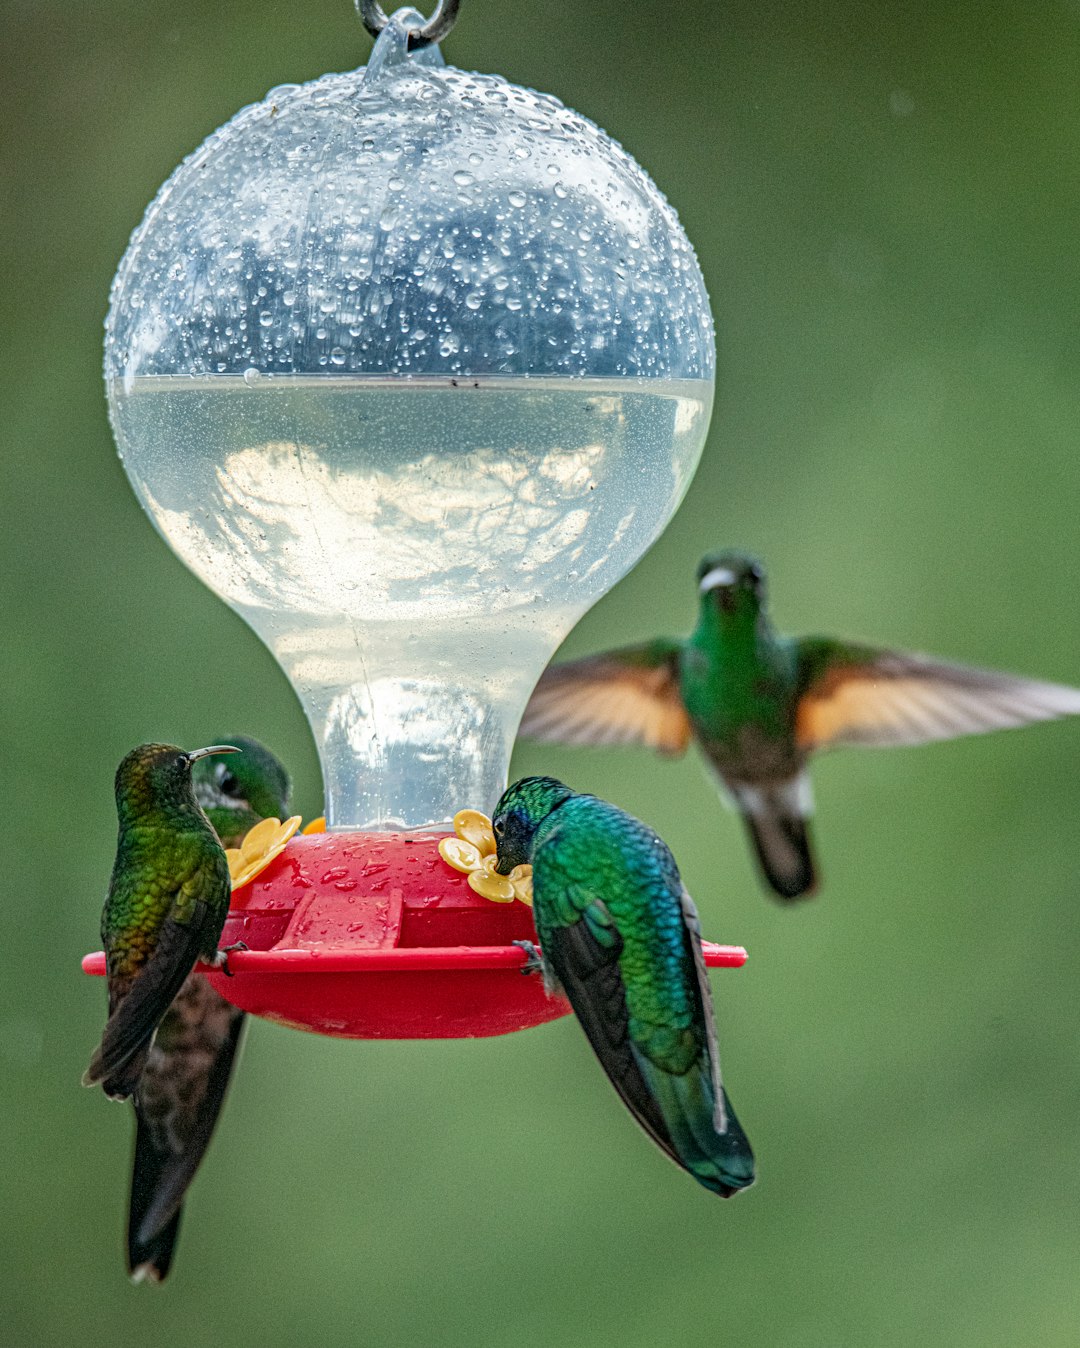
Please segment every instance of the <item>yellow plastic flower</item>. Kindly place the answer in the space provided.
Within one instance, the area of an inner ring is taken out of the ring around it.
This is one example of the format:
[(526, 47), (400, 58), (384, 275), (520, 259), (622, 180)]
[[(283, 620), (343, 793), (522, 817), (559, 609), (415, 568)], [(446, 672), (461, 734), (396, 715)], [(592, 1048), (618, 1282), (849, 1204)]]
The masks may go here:
[(513, 868), (507, 878), (513, 887), (516, 899), (531, 907), (533, 902), (532, 865), (524, 863)]
[(326, 820), (325, 816), (320, 816), (311, 820), (301, 831), (305, 835), (320, 833), (326, 832)]
[(456, 837), (448, 837), (441, 840), (439, 850), (444, 860), (455, 869), (464, 873), (475, 871), (481, 867), (483, 860), (482, 855), (473, 843)]
[(302, 816), (292, 816), (283, 823), (277, 818), (269, 817), (262, 820), (251, 829), (243, 839), (239, 848), (226, 849), (226, 855), (229, 865), (233, 892), (248, 884), (270, 864), (282, 851), (300, 826)]
[(453, 826), (458, 838), (472, 843), (484, 858), (496, 852), (496, 842), (490, 818), (476, 810), (465, 809), (458, 812), (453, 818)]
[(452, 821), (456, 836), (447, 836), (440, 841), (438, 850), (444, 861), (458, 871), (467, 874), (469, 887), (489, 901), (504, 903), (512, 902), (515, 898), (532, 906), (532, 867), (526, 864), (517, 866), (505, 877), (497, 873), (496, 843), (490, 819), (479, 811), (466, 809), (458, 812)]
[(471, 870), (468, 879), (469, 886), (476, 892), (493, 902), (512, 902), (515, 896), (509, 877), (500, 875), (497, 870), (498, 861), (497, 854), (493, 852), (483, 857), (480, 867)]

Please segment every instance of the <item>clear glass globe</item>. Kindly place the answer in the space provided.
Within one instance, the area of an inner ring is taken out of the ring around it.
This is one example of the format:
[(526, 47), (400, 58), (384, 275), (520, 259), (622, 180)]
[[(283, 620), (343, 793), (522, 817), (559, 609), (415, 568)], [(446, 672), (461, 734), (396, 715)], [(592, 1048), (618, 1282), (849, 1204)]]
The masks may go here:
[(593, 124), (549, 96), (445, 66), (436, 47), (409, 53), (406, 33), (420, 18), (409, 9), (390, 19), (366, 69), (276, 89), (214, 133), (164, 184), (132, 239), (113, 286), (104, 364), (112, 422), (125, 468), (151, 519), (184, 562), (251, 625), (277, 657), (305, 706), (322, 758), (331, 827), (393, 828), (440, 823), (465, 804), (490, 809), (503, 785), (517, 721), (537, 676), (575, 620), (640, 558), (684, 496), (704, 444), (713, 396), (714, 352), (709, 304), (695, 256), (674, 212), (639, 165)]

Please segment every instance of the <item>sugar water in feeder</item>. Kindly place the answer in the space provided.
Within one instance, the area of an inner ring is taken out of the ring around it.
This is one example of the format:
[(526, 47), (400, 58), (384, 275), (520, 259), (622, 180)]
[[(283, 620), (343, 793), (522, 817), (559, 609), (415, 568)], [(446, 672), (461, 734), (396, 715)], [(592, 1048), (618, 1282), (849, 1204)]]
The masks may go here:
[[(364, 936), (333, 916), (323, 924), (334, 949), (400, 950), (414, 902), (445, 915), (421, 925), (426, 948), (469, 945), (441, 882), (433, 888), (436, 835), (463, 805), (491, 809), (504, 786), (516, 727), (536, 678), (573, 623), (642, 556), (678, 507), (701, 455), (710, 416), (714, 370), (712, 323), (699, 265), (674, 212), (639, 164), (592, 123), (547, 95), (445, 65), (437, 45), (416, 43), (423, 16), (403, 9), (387, 20), (365, 69), (275, 89), (214, 133), (164, 184), (132, 239), (113, 284), (104, 365), (112, 424), (127, 474), (156, 527), (185, 563), (259, 633), (295, 687), (315, 734), (326, 789), (327, 836), (293, 840), (252, 889), (286, 921), (260, 926), (246, 901), (226, 936), (292, 948), (311, 905), (390, 904)], [(237, 1003), (261, 953), (234, 956), (235, 979), (216, 982)], [(282, 1007), (277, 1017), (334, 1033), (377, 1033), (370, 1025), (342, 1029)], [(529, 911), (517, 902), (514, 935), (530, 934)], [(512, 972), (522, 956), (504, 947)], [(394, 867), (396, 883), (374, 887)]]

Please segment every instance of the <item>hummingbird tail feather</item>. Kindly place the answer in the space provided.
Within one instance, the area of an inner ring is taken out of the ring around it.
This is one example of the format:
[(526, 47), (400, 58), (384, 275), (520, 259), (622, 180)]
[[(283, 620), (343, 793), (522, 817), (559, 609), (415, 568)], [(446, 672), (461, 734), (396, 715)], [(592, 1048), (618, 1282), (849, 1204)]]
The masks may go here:
[(704, 1187), (722, 1197), (730, 1197), (752, 1184), (756, 1178), (753, 1152), (725, 1093), (723, 1099), (726, 1127), (718, 1132), (714, 1121), (716, 1113), (710, 1064), (704, 1061), (683, 1075), (667, 1073), (645, 1060), (641, 1065), (657, 1099), (673, 1144), (673, 1159)]
[(801, 775), (790, 781), (764, 787), (741, 785), (735, 786), (735, 793), (761, 869), (768, 883), (780, 897), (789, 900), (812, 895), (818, 883), (810, 843), (807, 821), (809, 807), (807, 779)]
[(137, 1124), (129, 1207), (128, 1236), (130, 1262), (133, 1268), (172, 1229), (169, 1251), (176, 1240), (175, 1221), (189, 1186), (209, 1144), (224, 1100), (247, 1017), (228, 1004), (201, 975), (192, 975), (185, 984), (165, 1019), (159, 1040), (144, 1071), (135, 1100)]
[(128, 1248), (128, 1265), (131, 1281), (137, 1283), (146, 1281), (158, 1284), (164, 1281), (170, 1269), (177, 1239), (182, 1213), (182, 1207), (178, 1207), (167, 1225), (148, 1242), (138, 1242), (129, 1229)]

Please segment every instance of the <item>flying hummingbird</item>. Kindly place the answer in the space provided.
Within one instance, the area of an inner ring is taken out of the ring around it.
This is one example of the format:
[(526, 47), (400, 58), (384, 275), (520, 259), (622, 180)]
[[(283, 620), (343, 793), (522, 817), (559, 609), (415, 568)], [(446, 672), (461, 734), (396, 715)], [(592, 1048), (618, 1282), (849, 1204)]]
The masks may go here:
[(717, 1036), (697, 913), (668, 848), (652, 828), (595, 796), (578, 794), (550, 777), (530, 777), (516, 782), (502, 796), (493, 815), (499, 873), (507, 874), (518, 864), (532, 863), (533, 913), (542, 948), (537, 957), (549, 991), (564, 991), (606, 1073), (633, 1116), (662, 1151), (711, 1191), (725, 1198), (754, 1182), (754, 1156), (721, 1084)]
[(696, 738), (718, 781), (743, 816), (764, 876), (778, 895), (789, 900), (814, 892), (816, 878), (806, 824), (813, 805), (806, 762), (813, 751), (840, 745), (911, 745), (1080, 713), (1080, 690), (905, 653), (819, 637), (791, 638), (776, 634), (765, 608), (765, 571), (755, 559), (730, 550), (706, 556), (697, 570), (700, 605), (697, 627), (687, 640), (661, 639), (548, 668), (538, 683), (521, 723), (521, 735), (544, 741), (583, 745), (638, 743), (677, 756)]
[[(211, 1139), (241, 1042), (246, 1014), (226, 1001), (201, 974), (190, 974), (163, 1018), (133, 1099), (137, 1124), (128, 1221), (128, 1268), (134, 1280), (162, 1281), (169, 1271), (178, 1235), (183, 1199)], [(197, 761), (192, 772), (195, 795), (224, 847), (236, 847), (260, 818), (286, 816), (290, 789), (287, 773), (271, 752), (258, 741), (245, 736), (229, 736), (243, 756), (225, 759), (212, 754)]]
[(118, 766), (115, 783), (119, 830), (117, 852), (102, 918), (102, 940), (105, 947), (109, 996), (109, 1015), (101, 1041), (82, 1079), (85, 1086), (100, 1083), (111, 1098), (127, 1099), (136, 1089), (160, 1022), (198, 959), (223, 964), (228, 958), (216, 948), (229, 908), (231, 885), (227, 860), (211, 824), (195, 798), (191, 775), (193, 763), (209, 755), (239, 751), (232, 746), (212, 746), (187, 753), (174, 745), (146, 744), (131, 751)]

